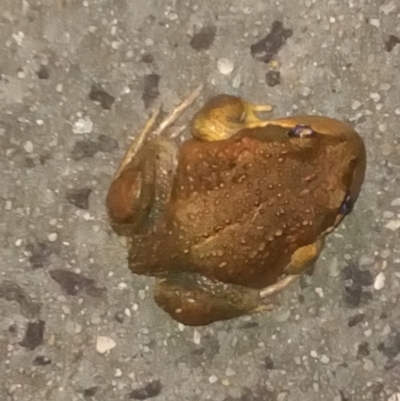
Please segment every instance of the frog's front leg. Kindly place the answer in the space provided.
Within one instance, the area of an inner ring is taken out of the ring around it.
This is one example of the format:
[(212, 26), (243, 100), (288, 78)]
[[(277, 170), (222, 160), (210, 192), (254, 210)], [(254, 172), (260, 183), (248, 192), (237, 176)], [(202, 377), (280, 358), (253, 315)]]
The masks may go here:
[(198, 274), (188, 273), (171, 273), (167, 278), (158, 280), (154, 292), (154, 298), (156, 303), (176, 320), (186, 325), (191, 325), (196, 326), (209, 324), (216, 321), (229, 319), (243, 315), (272, 309), (273, 305), (265, 305), (261, 303), (260, 290), (240, 286), (231, 284), (227, 284), (207, 278)]
[(257, 117), (256, 113), (263, 112), (267, 112), (272, 110), (271, 105), (265, 105), (249, 103), (238, 97), (227, 95), (218, 95), (207, 102), (194, 116), (191, 123), (191, 132), (194, 137), (208, 141), (213, 141), (227, 139), (244, 129), (258, 128), (263, 127), (268, 124), (268, 120), (264, 120)]

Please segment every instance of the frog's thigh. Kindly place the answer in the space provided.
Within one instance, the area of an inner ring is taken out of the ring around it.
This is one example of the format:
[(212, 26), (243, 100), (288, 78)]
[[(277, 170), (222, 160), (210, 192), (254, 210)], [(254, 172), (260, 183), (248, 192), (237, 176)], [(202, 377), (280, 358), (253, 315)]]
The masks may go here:
[(315, 243), (299, 248), (292, 254), (290, 262), (286, 269), (286, 273), (293, 275), (297, 275), (302, 273), (312, 266), (317, 259), (323, 248), (324, 242), (324, 238), (319, 238)]
[(179, 274), (158, 281), (154, 291), (154, 298), (156, 303), (176, 320), (187, 325), (203, 325), (211, 323), (215, 321), (230, 319), (239, 316), (263, 310), (272, 309), (267, 305), (259, 305), (260, 301), (260, 291), (230, 284), (226, 284), (216, 281), (208, 279), (196, 274)]

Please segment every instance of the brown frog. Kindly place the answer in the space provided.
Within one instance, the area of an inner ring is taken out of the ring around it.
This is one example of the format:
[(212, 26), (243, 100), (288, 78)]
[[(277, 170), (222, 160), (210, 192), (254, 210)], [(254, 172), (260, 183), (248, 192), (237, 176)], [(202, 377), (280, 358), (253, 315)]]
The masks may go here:
[(317, 116), (301, 116), (269, 120), (258, 119), (256, 112), (270, 110), (269, 106), (255, 105), (233, 96), (221, 95), (212, 99), (193, 117), (190, 128), (193, 137), (179, 146), (158, 136), (198, 95), (200, 89), (183, 103), (159, 127), (156, 139), (145, 141), (156, 118), (155, 114), (128, 150), (109, 189), (107, 197), (107, 207), (112, 227), (119, 234), (129, 237), (129, 266), (132, 272), (158, 277), (154, 295), (156, 303), (178, 321), (188, 325), (201, 325), (271, 308), (263, 298), (280, 291), (311, 266), (320, 254), (326, 237), (351, 210), (360, 192), (366, 168), (366, 153), (362, 138), (349, 126), (332, 118)]

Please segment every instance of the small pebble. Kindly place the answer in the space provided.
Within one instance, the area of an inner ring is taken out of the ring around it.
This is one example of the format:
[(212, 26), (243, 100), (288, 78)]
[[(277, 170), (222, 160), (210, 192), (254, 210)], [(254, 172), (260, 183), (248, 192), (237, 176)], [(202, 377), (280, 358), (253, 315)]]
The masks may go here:
[(209, 378), (209, 383), (212, 384), (217, 382), (218, 381), (218, 377), (214, 375), (211, 375)]
[(87, 117), (78, 119), (74, 124), (72, 130), (75, 134), (84, 134), (91, 133), (93, 128), (93, 123), (88, 115)]
[(304, 97), (306, 97), (310, 95), (312, 91), (311, 88), (307, 87), (302, 87), (300, 90), (300, 94)]
[(354, 111), (358, 109), (361, 105), (362, 104), (358, 101), (356, 100), (352, 103), (351, 107), (353, 111), (354, 109)]
[(315, 291), (319, 296), (320, 298), (324, 298), (324, 292), (322, 288), (321, 287), (317, 287), (316, 289), (315, 287)]
[(234, 68), (234, 65), (232, 61), (228, 59), (224, 58), (220, 58), (217, 62), (217, 66), (220, 73), (224, 75), (228, 75), (231, 74)]
[(400, 220), (391, 220), (385, 225), (385, 229), (386, 228), (392, 231), (395, 231), (400, 228)]
[(372, 18), (370, 20), (369, 18), (369, 23), (372, 27), (373, 26), (377, 28), (380, 28), (380, 20), (378, 19)]
[(56, 233), (50, 233), (48, 236), (48, 240), (51, 242), (55, 242), (57, 240), (58, 236), (58, 234)]
[(385, 283), (385, 276), (383, 272), (380, 272), (376, 277), (374, 283), (374, 289), (376, 290), (380, 290), (384, 287)]
[(63, 89), (63, 84), (59, 83), (61, 84), (57, 84), (55, 89), (57, 89), (55, 90), (59, 93), (62, 93)]
[(322, 355), (320, 359), (320, 362), (323, 364), (328, 364), (330, 361), (329, 357), (325, 355)]
[(380, 97), (379, 93), (370, 93), (370, 98), (375, 102), (379, 102), (380, 98), (381, 100), (381, 95)]
[(236, 375), (236, 373), (232, 368), (228, 367), (225, 372), (225, 374), (228, 378), (229, 377)]
[(317, 358), (318, 355), (316, 351), (314, 350), (313, 349), (310, 353), (311, 357), (316, 358)]
[(193, 340), (194, 344), (199, 345), (201, 342), (201, 333), (196, 329), (194, 329), (193, 338)]
[(103, 354), (112, 349), (116, 346), (116, 344), (114, 340), (112, 338), (104, 336), (98, 336), (96, 342), (96, 350), (101, 354)]
[(26, 143), (25, 141), (24, 148), (27, 153), (32, 153), (33, 151), (33, 145), (31, 141), (27, 141)]
[(69, 307), (68, 306), (63, 304), (61, 307), (62, 310), (64, 314), (68, 315), (68, 313), (69, 315), (71, 311)]

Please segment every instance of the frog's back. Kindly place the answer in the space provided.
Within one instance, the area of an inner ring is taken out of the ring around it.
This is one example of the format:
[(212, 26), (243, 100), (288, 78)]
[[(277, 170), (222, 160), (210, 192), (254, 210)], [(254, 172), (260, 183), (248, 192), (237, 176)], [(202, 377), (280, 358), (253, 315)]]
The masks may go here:
[(296, 249), (313, 243), (327, 230), (334, 225), (341, 206), (355, 180), (353, 171), (364, 161), (357, 178), (362, 180), (365, 169), (365, 150), (361, 140), (355, 138), (352, 143), (348, 137), (340, 135), (334, 136), (321, 134), (308, 138), (288, 138), (286, 130), (278, 126), (244, 131), (229, 140), (210, 142), (191, 140), (185, 142), (180, 152), (178, 168), (169, 205), (166, 211), (166, 217), (170, 238), (174, 238), (175, 258), (171, 267), (186, 271), (194, 271), (227, 282), (260, 288), (275, 282), (284, 271)]

